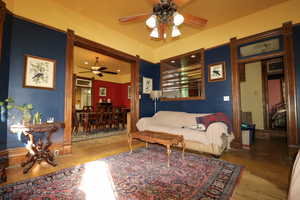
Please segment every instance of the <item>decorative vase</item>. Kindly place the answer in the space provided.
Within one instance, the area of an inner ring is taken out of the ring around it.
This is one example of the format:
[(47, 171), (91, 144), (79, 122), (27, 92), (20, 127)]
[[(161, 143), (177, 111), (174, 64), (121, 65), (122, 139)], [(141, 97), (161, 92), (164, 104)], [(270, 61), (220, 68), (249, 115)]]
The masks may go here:
[(1, 122), (5, 122), (6, 120), (6, 115), (5, 114), (6, 110), (5, 106), (0, 106), (0, 114)]
[(33, 120), (33, 124), (41, 124), (41, 113), (40, 112), (36, 112), (34, 115)]
[(25, 109), (23, 113), (23, 118), (22, 116), (23, 122), (24, 126), (25, 124), (29, 124), (31, 120), (32, 117), (30, 111), (27, 109)]

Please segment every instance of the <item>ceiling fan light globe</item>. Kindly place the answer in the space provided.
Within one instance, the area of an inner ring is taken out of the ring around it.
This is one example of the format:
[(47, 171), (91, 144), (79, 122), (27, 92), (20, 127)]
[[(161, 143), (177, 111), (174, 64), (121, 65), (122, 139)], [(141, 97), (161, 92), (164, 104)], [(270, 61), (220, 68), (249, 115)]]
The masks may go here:
[(171, 35), (173, 36), (171, 37), (177, 37), (181, 35), (181, 33), (177, 26), (173, 26)]
[(91, 72), (97, 75), (101, 73), (100, 71), (93, 71)]
[(101, 68), (98, 66), (92, 66), (91, 69), (94, 70), (99, 70)]
[(148, 27), (153, 29), (154, 28), (157, 26), (157, 19), (156, 15), (153, 15), (146, 20), (146, 24)]
[(179, 26), (180, 25), (184, 22), (184, 18), (183, 15), (179, 14), (181, 13), (175, 12), (173, 15), (173, 22), (175, 26)]
[(158, 28), (154, 28), (150, 34), (151, 37), (155, 38), (159, 38), (159, 35)]

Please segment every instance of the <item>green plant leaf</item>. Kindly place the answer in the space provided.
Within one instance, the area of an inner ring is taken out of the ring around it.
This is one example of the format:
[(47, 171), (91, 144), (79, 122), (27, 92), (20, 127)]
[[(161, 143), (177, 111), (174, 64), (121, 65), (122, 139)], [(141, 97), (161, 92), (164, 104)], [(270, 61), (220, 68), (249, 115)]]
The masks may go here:
[(33, 109), (33, 105), (31, 104), (27, 104), (27, 109), (32, 110)]
[(5, 100), (7, 103), (14, 103), (14, 99), (10, 97)]
[(0, 106), (3, 106), (4, 104), (4, 102), (0, 102)]
[(10, 110), (14, 108), (14, 105), (7, 105), (7, 109)]

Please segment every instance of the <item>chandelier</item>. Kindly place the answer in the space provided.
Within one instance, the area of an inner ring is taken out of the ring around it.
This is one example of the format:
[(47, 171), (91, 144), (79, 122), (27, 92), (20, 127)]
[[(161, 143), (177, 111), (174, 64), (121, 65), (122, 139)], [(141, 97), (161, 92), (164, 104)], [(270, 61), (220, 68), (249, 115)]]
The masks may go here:
[[(146, 25), (150, 28), (152, 29), (150, 36), (153, 38), (159, 38), (162, 36), (165, 40), (167, 36), (167, 34), (165, 30), (167, 26), (167, 25), (171, 24), (172, 26), (171, 36), (173, 37), (177, 37), (181, 35), (181, 31), (177, 27), (184, 23), (184, 16), (177, 12), (177, 7), (175, 3), (171, 0), (161, 0), (161, 2), (153, 6), (153, 13), (146, 21)], [(159, 35), (162, 34), (161, 36)]]

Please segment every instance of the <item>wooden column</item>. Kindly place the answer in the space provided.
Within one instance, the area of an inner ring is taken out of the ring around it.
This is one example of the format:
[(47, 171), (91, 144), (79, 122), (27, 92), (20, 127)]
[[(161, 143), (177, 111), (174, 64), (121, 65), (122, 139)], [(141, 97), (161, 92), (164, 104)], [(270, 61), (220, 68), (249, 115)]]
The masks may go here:
[(65, 79), (65, 102), (64, 119), (65, 123), (64, 136), (63, 153), (66, 154), (71, 153), (72, 151), (71, 141), (72, 137), (72, 121), (73, 101), (73, 72), (74, 42), (74, 31), (72, 30), (68, 30), (67, 33), (67, 38), (66, 59), (66, 65), (65, 70), (66, 68)]
[(240, 125), (241, 118), (240, 107), (241, 109), (240, 94), (240, 87), (239, 72), (238, 55), (237, 40), (236, 38), (232, 38), (230, 42), (231, 54), (232, 77), (232, 94), (233, 114), (233, 131), (235, 138), (231, 144), (232, 148), (241, 148), (242, 146), (242, 141)]
[(283, 24), (283, 37), (285, 50), (284, 63), (285, 77), (286, 93), (287, 117), (287, 121), (288, 143), (290, 155), (293, 154), (295, 147), (297, 147), (298, 143), (298, 135), (297, 120), (297, 116), (296, 83), (294, 56), (293, 41), (293, 27), (291, 22), (288, 22)]
[(131, 130), (129, 131), (137, 131), (136, 124), (139, 118), (140, 108), (139, 88), (140, 72), (140, 57), (138, 56), (136, 56), (136, 62), (132, 63), (131, 72), (131, 113), (131, 122), (130, 126)]

